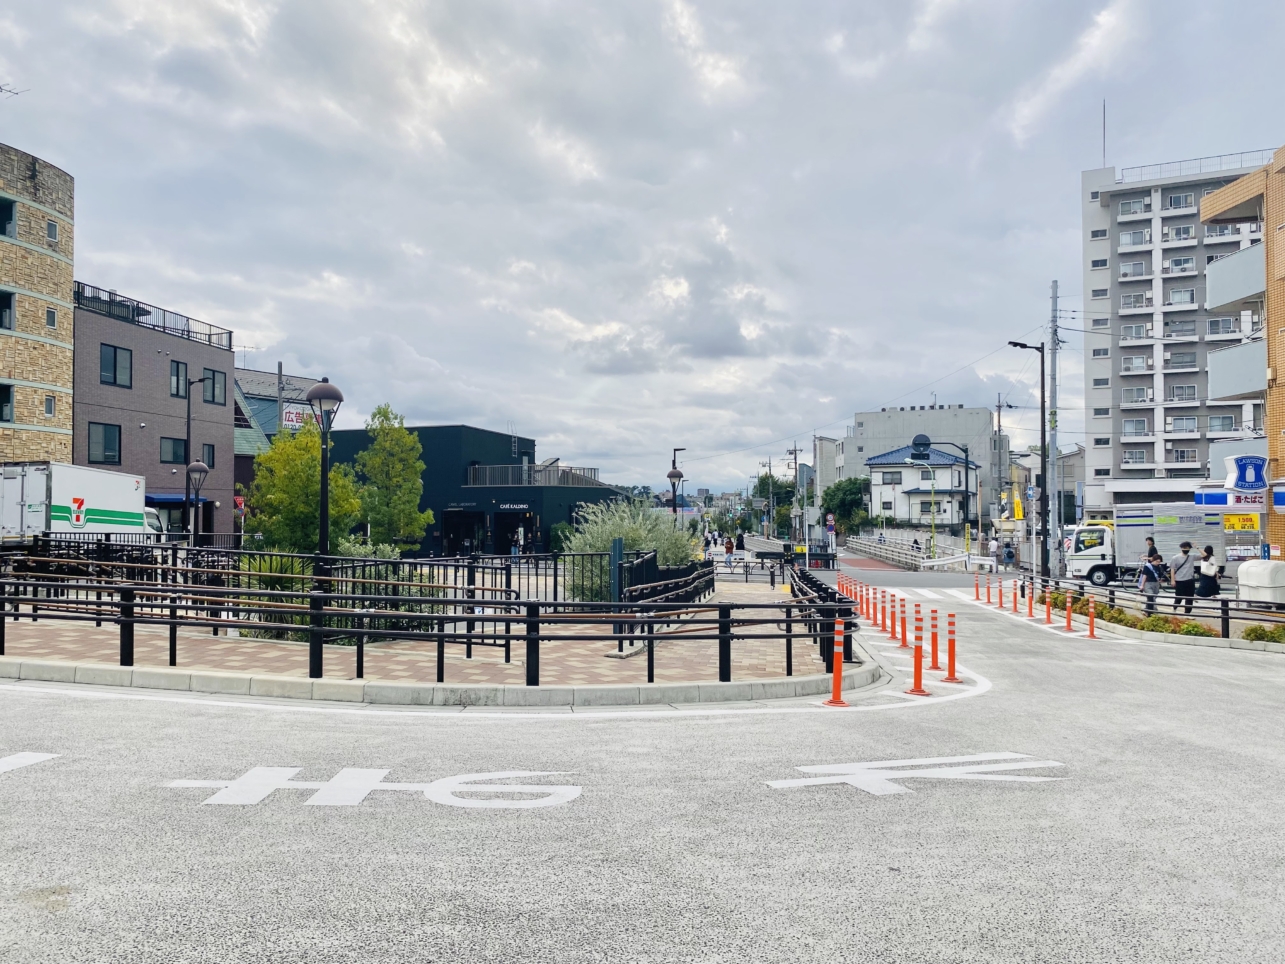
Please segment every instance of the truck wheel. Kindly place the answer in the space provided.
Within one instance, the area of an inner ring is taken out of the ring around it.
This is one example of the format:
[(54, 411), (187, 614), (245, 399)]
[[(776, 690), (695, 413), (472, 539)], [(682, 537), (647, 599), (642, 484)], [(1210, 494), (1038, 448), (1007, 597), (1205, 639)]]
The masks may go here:
[(1105, 587), (1110, 581), (1110, 570), (1103, 568), (1094, 568), (1089, 574), (1088, 579), (1091, 584), (1096, 587)]

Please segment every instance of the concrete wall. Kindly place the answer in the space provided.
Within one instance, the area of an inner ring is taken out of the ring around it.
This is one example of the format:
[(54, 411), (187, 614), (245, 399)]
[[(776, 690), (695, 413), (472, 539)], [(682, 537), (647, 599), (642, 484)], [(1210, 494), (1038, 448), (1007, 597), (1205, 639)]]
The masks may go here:
[(1239, 311), (1241, 301), (1249, 299), (1262, 300), (1266, 285), (1265, 262), (1265, 246), (1260, 243), (1237, 251), (1208, 265), (1206, 271), (1206, 308), (1210, 311), (1218, 311), (1235, 306)]

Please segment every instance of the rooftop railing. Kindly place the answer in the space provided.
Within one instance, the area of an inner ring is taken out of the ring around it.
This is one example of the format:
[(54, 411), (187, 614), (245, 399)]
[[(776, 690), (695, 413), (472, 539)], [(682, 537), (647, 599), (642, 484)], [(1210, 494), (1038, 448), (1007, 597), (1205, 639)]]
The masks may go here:
[(597, 468), (577, 467), (557, 465), (526, 465), (476, 465), (468, 467), (468, 486), (600, 486)]
[(1273, 149), (1212, 156), (1124, 168), (1116, 182), (1123, 183), (1218, 172), (1246, 168), (1260, 167), (1270, 162), (1274, 154)]
[(119, 295), (115, 292), (76, 282), (74, 286), (74, 300), (78, 307), (130, 323), (160, 331), (227, 350), (232, 349), (232, 332), (187, 316)]

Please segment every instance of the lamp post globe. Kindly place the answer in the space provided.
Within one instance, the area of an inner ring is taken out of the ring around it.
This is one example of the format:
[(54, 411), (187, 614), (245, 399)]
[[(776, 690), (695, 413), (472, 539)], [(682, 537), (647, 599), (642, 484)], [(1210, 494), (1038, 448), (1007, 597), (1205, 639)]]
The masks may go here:
[(333, 419), (344, 399), (342, 392), (324, 376), (320, 381), (309, 389), (306, 399), (312, 409), (321, 432), (321, 465), (318, 552), (321, 556), (329, 555), (329, 436)]
[(682, 472), (675, 467), (670, 470), (667, 474), (667, 478), (671, 484), (672, 496), (672, 507), (675, 523), (675, 528), (677, 528), (677, 498), (678, 486), (684, 477)]
[(187, 467), (186, 474), (194, 492), (194, 500), (196, 504), (196, 510), (193, 516), (192, 535), (192, 543), (195, 547), (196, 538), (199, 534), (200, 508), (200, 491), (211, 469), (203, 462), (198, 460), (190, 463)]

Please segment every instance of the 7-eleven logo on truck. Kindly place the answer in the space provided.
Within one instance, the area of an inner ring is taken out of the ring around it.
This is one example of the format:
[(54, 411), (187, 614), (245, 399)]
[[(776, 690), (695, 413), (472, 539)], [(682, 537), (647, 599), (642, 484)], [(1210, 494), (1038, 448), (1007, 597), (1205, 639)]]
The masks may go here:
[(82, 528), (86, 526), (85, 499), (74, 497), (71, 500), (71, 517), (70, 522), (73, 528)]

